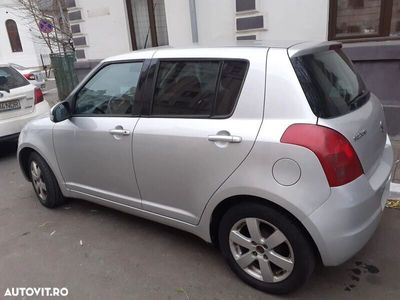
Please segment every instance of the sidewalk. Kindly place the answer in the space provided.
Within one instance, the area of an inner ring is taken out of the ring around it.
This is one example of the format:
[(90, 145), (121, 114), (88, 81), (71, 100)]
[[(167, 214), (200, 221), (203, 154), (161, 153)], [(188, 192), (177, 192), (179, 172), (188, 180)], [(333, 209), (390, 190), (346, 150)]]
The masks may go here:
[[(395, 160), (395, 162), (399, 160), (400, 160), (400, 140), (392, 140), (392, 144), (394, 152)], [(400, 163), (396, 166), (398, 167), (394, 169), (392, 176), (393, 180), (392, 181), (400, 184)]]
[(46, 80), (46, 87), (43, 91), (45, 100), (48, 102), (51, 107), (53, 106), (59, 101), (57, 88), (56, 85), (54, 78), (51, 78)]
[[(389, 199), (395, 199), (400, 200), (400, 162), (394, 167), (392, 175), (392, 180)], [(394, 161), (396, 162), (400, 160), (400, 140), (392, 140), (392, 144), (394, 152)]]

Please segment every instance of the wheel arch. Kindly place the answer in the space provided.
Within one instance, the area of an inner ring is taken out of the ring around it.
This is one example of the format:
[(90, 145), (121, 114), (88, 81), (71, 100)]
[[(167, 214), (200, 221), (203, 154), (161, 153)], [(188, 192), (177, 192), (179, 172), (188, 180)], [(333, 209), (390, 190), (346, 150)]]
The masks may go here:
[(25, 178), (29, 181), (31, 181), (29, 169), (29, 159), (31, 154), (33, 153), (37, 153), (47, 164), (52, 172), (55, 176), (59, 185), (61, 186), (60, 183), (60, 179), (57, 175), (55, 171), (54, 167), (50, 160), (44, 155), (41, 152), (41, 151), (34, 146), (29, 144), (22, 146), (18, 151), (18, 159), (21, 170)]
[(40, 155), (36, 150), (30, 147), (25, 147), (19, 151), (18, 155), (18, 159), (21, 170), (25, 178), (29, 181), (31, 181), (31, 177), (29, 171), (29, 158), (31, 154), (31, 153), (35, 152), (39, 154)]
[(302, 222), (293, 214), (286, 209), (279, 205), (269, 200), (257, 196), (247, 195), (236, 195), (225, 199), (218, 204), (214, 209), (211, 216), (209, 227), (210, 237), (213, 244), (218, 248), (218, 231), (221, 220), (223, 216), (228, 210), (234, 206), (249, 202), (259, 204), (275, 209), (279, 211), (283, 214), (287, 216), (299, 227), (306, 237), (312, 247), (314, 251), (315, 256), (320, 263), (322, 260), (320, 251), (315, 241), (310, 233), (306, 228)]

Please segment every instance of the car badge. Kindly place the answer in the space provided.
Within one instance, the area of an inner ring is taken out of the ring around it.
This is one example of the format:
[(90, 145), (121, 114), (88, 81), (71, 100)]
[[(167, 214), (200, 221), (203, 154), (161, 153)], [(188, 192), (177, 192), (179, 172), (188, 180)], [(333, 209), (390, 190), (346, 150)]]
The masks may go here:
[(354, 141), (357, 141), (367, 134), (367, 130), (366, 129), (362, 129), (364, 130), (361, 130), (355, 134), (355, 136), (353, 138)]

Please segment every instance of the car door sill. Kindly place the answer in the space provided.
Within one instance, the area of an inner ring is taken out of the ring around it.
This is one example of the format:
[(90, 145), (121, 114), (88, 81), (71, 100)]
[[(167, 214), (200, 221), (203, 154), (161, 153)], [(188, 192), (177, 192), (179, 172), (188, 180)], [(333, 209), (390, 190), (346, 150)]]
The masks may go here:
[(119, 210), (130, 214), (157, 222), (180, 229), (191, 232), (196, 235), (196, 231), (197, 225), (192, 224), (176, 219), (148, 211), (135, 207), (120, 203), (97, 196), (78, 191), (72, 190), (70, 192), (71, 197), (81, 199), (98, 204), (104, 206)]
[[(131, 206), (130, 204), (131, 202), (133, 207), (141, 207), (141, 200), (136, 198), (130, 197), (123, 195), (115, 193), (107, 192), (104, 190), (89, 187), (85, 185), (82, 185), (74, 183), (67, 183), (66, 186), (69, 190), (71, 192), (76, 192), (85, 194), (90, 196), (99, 197), (103, 199), (112, 198), (109, 200), (118, 203), (118, 200), (119, 201), (126, 205)], [(106, 198), (102, 197), (101, 195), (105, 195), (108, 197)]]

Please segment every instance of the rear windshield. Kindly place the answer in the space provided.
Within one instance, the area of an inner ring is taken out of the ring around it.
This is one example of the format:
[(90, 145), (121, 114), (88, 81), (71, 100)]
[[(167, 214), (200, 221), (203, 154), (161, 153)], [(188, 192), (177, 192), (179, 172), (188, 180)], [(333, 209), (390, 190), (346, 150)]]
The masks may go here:
[(296, 73), (312, 110), (316, 116), (323, 118), (331, 118), (343, 115), (355, 110), (367, 102), (369, 98), (369, 93), (359, 75), (354, 71), (352, 63), (348, 59), (341, 50), (329, 50), (292, 58), (292, 63)]
[(0, 90), (6, 91), (8, 92), (12, 89), (24, 86), (29, 84), (29, 82), (17, 71), (12, 68), (8, 67), (0, 67)]

